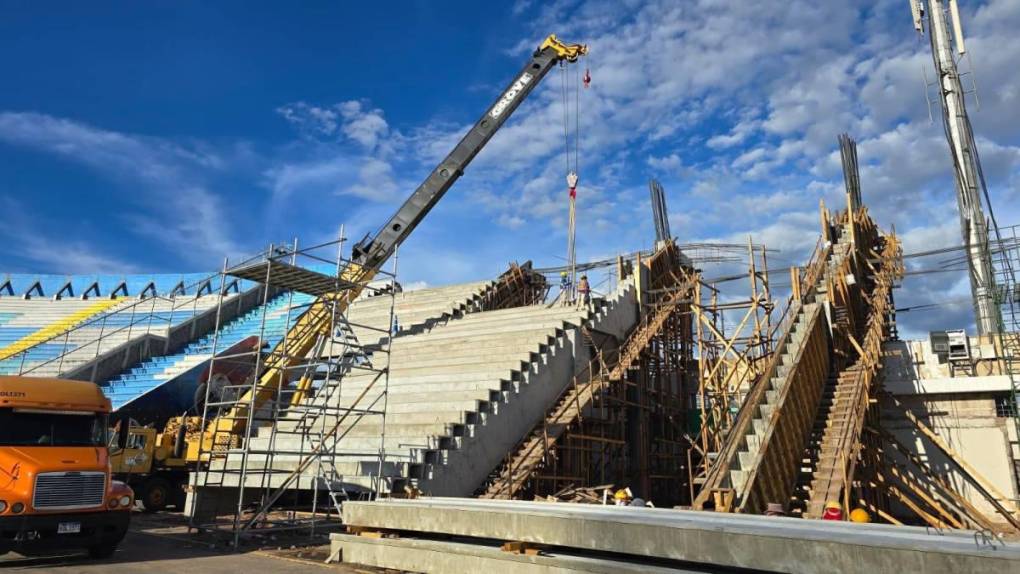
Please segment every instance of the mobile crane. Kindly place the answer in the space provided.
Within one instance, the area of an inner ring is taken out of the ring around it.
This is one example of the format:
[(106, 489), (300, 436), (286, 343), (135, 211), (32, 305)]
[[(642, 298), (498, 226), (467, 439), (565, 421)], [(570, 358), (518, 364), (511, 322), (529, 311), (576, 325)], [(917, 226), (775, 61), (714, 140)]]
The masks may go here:
[[(335, 309), (343, 312), (360, 294), (363, 286), (378, 272), (400, 244), (404, 242), (443, 196), (463, 174), (464, 170), (529, 94), (556, 65), (575, 62), (588, 51), (587, 45), (562, 43), (555, 35), (550, 35), (542, 43), (492, 105), (388, 221), (373, 235), (367, 235), (352, 248), (352, 263), (342, 271), (341, 279), (349, 288), (320, 297), (299, 317), (286, 336), (266, 357), (254, 388), (200, 430), (201, 417), (179, 417), (170, 420), (162, 432), (148, 440), (160, 447), (148, 450), (152, 456), (142, 458), (152, 471), (129, 464), (121, 467), (131, 466), (135, 484), (141, 476), (150, 475), (165, 487), (167, 480), (156, 472), (157, 468), (179, 472), (192, 468), (199, 460), (208, 461), (211, 450), (236, 446), (243, 435), (252, 409), (256, 411), (271, 400), (279, 390), (289, 383), (287, 372), (313, 349), (319, 336), (327, 333)], [(304, 378), (298, 381), (295, 396), (302, 397), (311, 388), (311, 381)], [(153, 431), (139, 429), (139, 433)]]

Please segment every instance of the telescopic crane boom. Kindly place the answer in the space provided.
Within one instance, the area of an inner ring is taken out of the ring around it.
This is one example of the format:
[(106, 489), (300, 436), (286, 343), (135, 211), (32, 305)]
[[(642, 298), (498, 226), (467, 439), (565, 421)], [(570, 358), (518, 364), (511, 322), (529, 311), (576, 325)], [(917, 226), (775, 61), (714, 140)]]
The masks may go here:
[(403, 242), (462, 174), (464, 169), (481, 150), (518, 106), (553, 67), (562, 60), (573, 62), (588, 52), (585, 45), (566, 45), (551, 34), (536, 51), (520, 72), (495, 102), (449, 154), (432, 172), (383, 227), (371, 238), (367, 237), (355, 246), (353, 259), (365, 267), (379, 269), (399, 244)]
[(265, 359), (263, 369), (255, 389), (240, 399), (233, 408), (210, 423), (203, 435), (204, 449), (189, 441), (186, 457), (190, 460), (198, 460), (200, 450), (209, 451), (224, 445), (223, 438), (243, 436), (251, 409), (256, 411), (274, 396), (277, 390), (287, 383), (287, 371), (302, 362), (315, 345), (318, 338), (328, 330), (334, 312), (343, 312), (359, 295), (363, 285), (375, 275), (397, 248), (412, 232), (463, 173), (466, 167), (550, 70), (561, 62), (574, 62), (587, 52), (587, 46), (579, 44), (565, 44), (551, 34), (538, 48), (513, 80), (455, 147), (385, 224), (373, 236), (367, 236), (353, 248), (352, 263), (342, 272), (342, 280), (353, 287), (321, 297), (301, 315), (286, 336)]

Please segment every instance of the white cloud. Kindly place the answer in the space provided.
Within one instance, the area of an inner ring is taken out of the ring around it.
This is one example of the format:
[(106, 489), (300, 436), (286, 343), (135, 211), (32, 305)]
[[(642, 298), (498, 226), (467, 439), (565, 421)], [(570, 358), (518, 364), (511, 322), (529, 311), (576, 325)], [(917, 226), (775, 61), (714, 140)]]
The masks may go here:
[(291, 103), (278, 107), (276, 111), (289, 123), (306, 136), (315, 137), (346, 137), (369, 150), (374, 150), (389, 133), (389, 126), (385, 119), (381, 110), (374, 108), (367, 108), (364, 101), (350, 100), (327, 106), (320, 106), (301, 101)]
[(1, 112), (0, 117), (0, 141), (45, 152), (88, 167), (116, 182), (118, 191), (109, 196), (110, 204), (124, 210), (126, 218), (139, 222), (150, 221), (153, 238), (193, 262), (211, 263), (223, 255), (237, 253), (238, 247), (231, 237), (230, 226), (217, 195), (206, 186), (204, 173), (222, 168), (226, 161), (214, 153), (181, 145), (165, 139), (123, 133), (97, 128), (81, 122), (30, 112)]
[(295, 102), (279, 107), (276, 111), (285, 119), (299, 130), (309, 132), (316, 135), (330, 136), (336, 132), (338, 125), (338, 115), (337, 110), (310, 105), (304, 102)]
[(728, 134), (718, 135), (712, 137), (706, 142), (709, 147), (716, 150), (726, 149), (742, 143), (756, 131), (760, 128), (762, 122), (759, 120), (744, 120), (735, 125)]
[(389, 130), (389, 126), (383, 117), (381, 110), (377, 109), (366, 110), (361, 102), (353, 101), (341, 103), (338, 107), (344, 120), (342, 130), (345, 135), (368, 149), (374, 149)]

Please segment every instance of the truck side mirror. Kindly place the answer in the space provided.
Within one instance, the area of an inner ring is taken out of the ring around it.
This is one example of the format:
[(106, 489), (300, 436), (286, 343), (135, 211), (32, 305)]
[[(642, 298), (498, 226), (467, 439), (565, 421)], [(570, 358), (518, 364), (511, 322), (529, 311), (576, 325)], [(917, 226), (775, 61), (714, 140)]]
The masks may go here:
[(120, 450), (125, 450), (127, 446), (129, 434), (130, 420), (127, 418), (122, 418), (120, 422), (117, 439), (117, 445)]

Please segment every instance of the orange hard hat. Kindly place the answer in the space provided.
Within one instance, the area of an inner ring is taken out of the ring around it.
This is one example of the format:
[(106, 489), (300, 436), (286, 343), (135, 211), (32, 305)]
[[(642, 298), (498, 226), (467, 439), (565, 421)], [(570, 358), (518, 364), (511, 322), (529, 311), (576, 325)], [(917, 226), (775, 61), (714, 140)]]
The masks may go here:
[(857, 508), (850, 512), (849, 517), (850, 521), (858, 523), (870, 523), (871, 519), (870, 515), (865, 509), (861, 508)]

